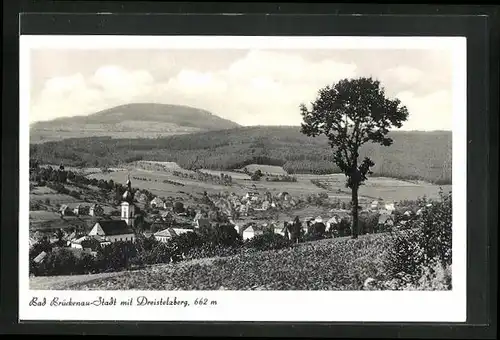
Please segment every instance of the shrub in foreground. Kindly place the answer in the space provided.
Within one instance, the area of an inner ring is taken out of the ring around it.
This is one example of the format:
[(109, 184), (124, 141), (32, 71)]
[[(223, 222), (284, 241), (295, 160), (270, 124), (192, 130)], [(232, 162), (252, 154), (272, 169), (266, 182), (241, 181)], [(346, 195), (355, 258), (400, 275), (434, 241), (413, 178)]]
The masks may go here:
[(280, 234), (268, 233), (263, 233), (265, 234), (258, 235), (248, 240), (244, 244), (245, 248), (255, 249), (260, 251), (269, 250), (276, 250), (285, 248), (291, 246), (291, 242), (286, 238)]
[(392, 233), (392, 241), (387, 253), (385, 264), (388, 277), (395, 281), (396, 286), (405, 288), (412, 287), (426, 287), (430, 289), (434, 287), (451, 287), (451, 278), (449, 283), (447, 273), (451, 271), (452, 257), (452, 203), (451, 194), (441, 194), (440, 200), (432, 203), (432, 205), (425, 207), (421, 218), (411, 222), (411, 229)]

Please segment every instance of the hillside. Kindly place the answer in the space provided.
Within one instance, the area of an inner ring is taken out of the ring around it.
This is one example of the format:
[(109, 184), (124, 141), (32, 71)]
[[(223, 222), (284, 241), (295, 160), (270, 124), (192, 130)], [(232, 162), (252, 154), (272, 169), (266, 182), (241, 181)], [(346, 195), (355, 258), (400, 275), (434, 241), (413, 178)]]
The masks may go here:
[(190, 260), (174, 264), (155, 265), (142, 270), (118, 272), (113, 275), (107, 274), (82, 275), (71, 277), (38, 277), (30, 278), (30, 289), (102, 290), (233, 290), (358, 290), (366, 278), (371, 276), (380, 278), (384, 275), (382, 263), (389, 244), (389, 239), (386, 234), (361, 235), (357, 240), (346, 238), (337, 238), (299, 244), (291, 248), (279, 250), (259, 251), (220, 258), (209, 258)]
[[(76, 138), (61, 141), (30, 145), (31, 158), (39, 159), (44, 163), (63, 164), (71, 166), (94, 167), (115, 166), (139, 160), (146, 160), (178, 163), (183, 168), (202, 168), (216, 170), (240, 169), (251, 164), (260, 164), (281, 166), (289, 173), (304, 173), (325, 174), (339, 172), (331, 158), (331, 150), (324, 138), (311, 138), (300, 133), (299, 127), (243, 127), (232, 129), (149, 139)], [(376, 164), (373, 170), (375, 175), (405, 179), (419, 179), (439, 183), (451, 183), (452, 133), (445, 131), (435, 132), (391, 132), (394, 144), (388, 148), (378, 145), (365, 145), (361, 151), (361, 157), (369, 156)]]
[(134, 103), (115, 107), (86, 116), (66, 117), (44, 122), (37, 122), (30, 127), (30, 142), (35, 143), (72, 138), (107, 136), (118, 138), (147, 138), (214, 130), (228, 129), (240, 126), (231, 121), (219, 117), (207, 111), (191, 107), (175, 105), (146, 103)]

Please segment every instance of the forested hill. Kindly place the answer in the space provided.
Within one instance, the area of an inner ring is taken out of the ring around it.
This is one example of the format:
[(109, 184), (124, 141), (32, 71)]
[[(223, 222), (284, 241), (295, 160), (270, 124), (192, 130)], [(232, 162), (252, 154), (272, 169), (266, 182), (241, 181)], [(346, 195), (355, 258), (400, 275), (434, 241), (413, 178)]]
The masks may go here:
[[(106, 137), (78, 138), (30, 145), (31, 158), (36, 158), (43, 163), (64, 164), (74, 166), (114, 166), (138, 160), (174, 161), (184, 168), (198, 167), (223, 170), (238, 169), (249, 164), (256, 163), (281, 166), (290, 173), (309, 173), (324, 174), (338, 171), (331, 159), (331, 151), (325, 138), (311, 138), (301, 134), (299, 127), (241, 127), (239, 128), (148, 139), (114, 139)], [(448, 130), (434, 132), (391, 132), (394, 144), (389, 147), (374, 145), (365, 145), (361, 151), (361, 157), (368, 156), (376, 163), (374, 170), (375, 175), (396, 177), (406, 179), (420, 179), (440, 183), (451, 183), (452, 134)]]
[(239, 125), (229, 120), (224, 119), (205, 110), (185, 106), (149, 103), (134, 103), (115, 107), (85, 116), (66, 117), (48, 121), (34, 123), (30, 128), (30, 143), (59, 140), (67, 138), (94, 137), (107, 136), (117, 138), (147, 138), (204, 131), (227, 129), (239, 127)]

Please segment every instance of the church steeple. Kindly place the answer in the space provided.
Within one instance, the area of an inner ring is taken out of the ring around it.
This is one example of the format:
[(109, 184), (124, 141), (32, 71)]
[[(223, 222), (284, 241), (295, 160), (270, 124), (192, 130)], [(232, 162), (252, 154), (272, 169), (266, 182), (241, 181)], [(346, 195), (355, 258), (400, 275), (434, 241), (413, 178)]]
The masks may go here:
[(125, 192), (122, 197), (123, 199), (123, 201), (127, 202), (132, 203), (133, 199), (131, 183), (130, 179), (130, 175), (128, 175), (128, 178), (126, 183), (127, 187), (126, 191)]
[(130, 175), (128, 175), (128, 178), (126, 183), (127, 187), (126, 191), (125, 192), (122, 197), (123, 200), (121, 204), (121, 208), (122, 212), (121, 215), (121, 219), (124, 220), (130, 227), (133, 223), (135, 214), (135, 206), (133, 202), (132, 188), (131, 186)]
[(130, 174), (128, 174), (128, 175), (127, 179), (128, 177), (126, 184), (129, 191), (131, 191), (131, 187)]

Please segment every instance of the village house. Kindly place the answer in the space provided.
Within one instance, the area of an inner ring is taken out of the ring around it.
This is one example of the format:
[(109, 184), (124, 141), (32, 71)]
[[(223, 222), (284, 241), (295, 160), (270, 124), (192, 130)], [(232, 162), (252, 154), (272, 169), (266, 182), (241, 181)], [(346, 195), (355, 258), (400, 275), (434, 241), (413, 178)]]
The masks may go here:
[(150, 202), (150, 206), (153, 208), (161, 209), (165, 209), (165, 204), (163, 200), (159, 197), (156, 197)]
[(393, 203), (387, 203), (389, 204), (385, 204), (385, 210), (392, 212), (395, 210), (395, 204)]
[(33, 260), (35, 263), (39, 264), (43, 262), (47, 256), (47, 253), (44, 251), (41, 252), (41, 253), (36, 256)]
[(285, 237), (286, 237), (286, 231), (284, 225), (274, 224), (273, 225), (273, 233), (281, 235)]
[(253, 197), (257, 197), (258, 199), (259, 193), (255, 191), (249, 191), (251, 192), (247, 192), (244, 197), (247, 200), (251, 200)]
[(98, 235), (87, 235), (81, 237), (77, 239), (73, 239), (70, 243), (70, 248), (75, 249), (80, 249), (86, 251), (96, 251), (98, 247), (103, 247), (107, 245), (111, 244), (111, 241), (105, 239), (105, 238)]
[(140, 191), (138, 191), (134, 194), (133, 199), (136, 201), (140, 203), (146, 203), (148, 200), (148, 198), (146, 194)]
[(335, 214), (326, 222), (326, 232), (327, 232), (331, 230), (340, 224), (341, 220), (341, 218), (339, 215)]
[(96, 204), (94, 204), (90, 206), (89, 213), (90, 216), (101, 216), (104, 214), (104, 210), (103, 209), (100, 205)]
[(237, 235), (243, 236), (243, 231), (245, 230), (246, 226), (242, 224), (235, 224), (234, 227), (236, 231), (239, 234)]
[(64, 241), (65, 241), (67, 246), (69, 246), (71, 245), (71, 241), (77, 238), (77, 234), (76, 231), (73, 231), (72, 233), (64, 235), (63, 240)]
[(157, 232), (153, 234), (156, 240), (160, 241), (161, 242), (166, 242), (170, 239), (176, 236), (186, 233), (192, 232), (194, 231), (190, 229), (174, 228), (168, 228)]
[(61, 205), (61, 206), (59, 210), (60, 215), (61, 213), (61, 216), (69, 216), (73, 215), (73, 213), (69, 207), (65, 204)]
[(89, 208), (90, 207), (79, 204), (77, 205), (76, 205), (73, 211), (74, 215), (78, 216), (83, 215), (88, 215), (89, 213)]
[(164, 221), (165, 220), (173, 219), (174, 216), (172, 212), (168, 211), (166, 211), (161, 213), (161, 217)]
[(234, 226), (234, 228), (241, 237), (246, 225), (248, 225), (248, 222), (244, 220), (237, 220), (235, 221), (231, 219), (229, 219), (230, 224)]
[(383, 214), (379, 216), (378, 224), (379, 228), (385, 228), (389, 227), (390, 228), (394, 226), (394, 221), (391, 215), (385, 214)]
[(29, 246), (30, 248), (37, 243), (38, 243), (38, 240), (34, 237), (29, 237)]
[(370, 206), (370, 209), (373, 210), (377, 210), (379, 206), (379, 202), (377, 201), (373, 201)]
[(209, 227), (211, 226), (210, 219), (206, 218), (199, 218), (194, 220), (194, 227), (196, 228)]
[(385, 209), (381, 209), (377, 212), (381, 215), (387, 215), (389, 216), (393, 214), (393, 211)]
[(242, 234), (243, 238), (243, 240), (247, 240), (255, 237), (256, 236), (264, 234), (264, 229), (262, 226), (258, 226), (258, 225), (253, 224), (244, 229), (244, 230)]
[(271, 208), (271, 204), (270, 201), (267, 200), (263, 202), (262, 205), (262, 210), (266, 211), (267, 210)]
[(157, 232), (153, 234), (155, 239), (158, 241), (162, 242), (166, 242), (177, 235), (173, 229), (174, 228), (168, 228)]
[(247, 205), (241, 205), (239, 208), (239, 212), (241, 216), (247, 216), (248, 214), (248, 210), (249, 210)]

